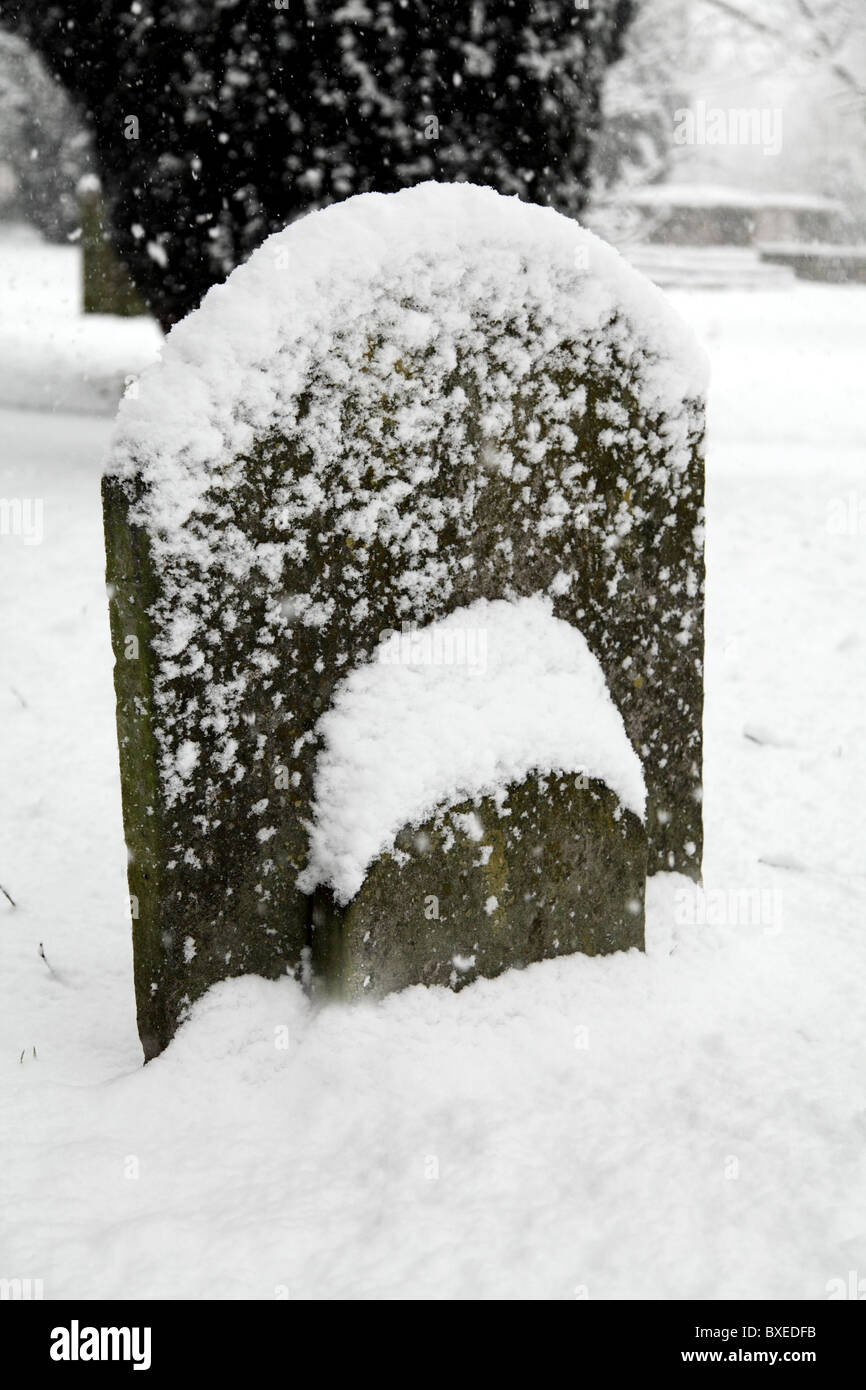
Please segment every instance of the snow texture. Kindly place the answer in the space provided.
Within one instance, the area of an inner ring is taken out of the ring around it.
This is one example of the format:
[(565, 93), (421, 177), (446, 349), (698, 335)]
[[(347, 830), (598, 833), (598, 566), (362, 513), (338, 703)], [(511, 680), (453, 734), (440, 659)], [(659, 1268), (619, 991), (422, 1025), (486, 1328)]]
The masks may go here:
[(611, 700), (600, 665), (577, 630), (553, 615), (551, 599), (540, 595), (511, 602), (481, 599), (414, 633), (386, 635), (373, 661), (352, 671), (337, 688), (330, 708), (317, 725), (326, 744), (317, 761), (310, 863), (297, 882), (302, 891), (311, 893), (318, 883), (330, 884), (343, 904), (358, 892), (372, 859), (392, 849), (398, 832), (466, 799), (500, 795), (531, 772), (579, 772), (607, 783), (630, 810), (643, 817), (646, 796), (640, 762), (628, 740), (621, 716)]
[[(607, 507), (579, 455), (561, 477), (545, 475), (547, 454), (574, 449), (576, 424), (586, 409), (585, 377), (611, 375), (611, 399), (598, 401), (602, 446), (634, 461), (634, 481), (667, 490), (671, 519), (688, 491), (690, 441), (706, 378), (705, 356), (662, 294), (609, 247), (567, 217), (484, 188), (430, 183), (392, 195), (366, 194), (307, 216), (271, 238), (169, 334), (161, 361), (143, 374), (137, 396), (122, 401), (108, 471), (137, 489), (131, 519), (145, 528), (163, 587), (153, 615), (159, 667), (154, 678), (163, 783), (169, 805), (186, 797), (191, 785), (176, 757), (181, 743), (204, 734), (214, 749), (211, 777), (217, 785), (237, 759), (237, 726), (253, 675), (267, 690), (276, 641), (295, 621), (327, 630), (335, 604), (325, 578), (296, 596), (279, 592), (286, 572), (303, 565), (320, 537), (322, 508), (332, 508), (327, 531), (356, 547), (356, 574), (344, 576), (363, 615), (370, 587), (365, 568), (377, 544), (388, 551), (401, 615), (420, 622), (441, 612), (455, 583), (439, 539), (448, 527), (469, 534), (478, 497), (496, 471), (519, 483), (541, 472), (547, 493), (539, 516), (523, 516), (541, 544), (569, 518), (576, 528), (594, 525)], [(246, 581), (255, 573), (270, 587), (261, 638), (244, 671), (215, 672), (213, 647), (228, 645)], [(248, 480), (250, 451), (277, 437), (304, 466), (273, 476), (253, 535), (237, 500)], [(635, 399), (649, 437), (637, 438), (612, 384), (615, 373)], [(605, 581), (613, 595), (626, 574), (609, 536)], [(461, 495), (440, 495), (443, 457), (461, 481)], [(624, 496), (617, 519), (601, 523), (625, 534), (637, 520)], [(518, 441), (512, 454), (498, 443), (510, 431)], [(218, 569), (220, 601), (207, 588)], [(504, 584), (515, 581), (504, 552)], [(391, 450), (412, 465), (394, 467)], [(467, 422), (478, 414), (481, 440)], [(176, 692), (181, 679), (196, 698)]]

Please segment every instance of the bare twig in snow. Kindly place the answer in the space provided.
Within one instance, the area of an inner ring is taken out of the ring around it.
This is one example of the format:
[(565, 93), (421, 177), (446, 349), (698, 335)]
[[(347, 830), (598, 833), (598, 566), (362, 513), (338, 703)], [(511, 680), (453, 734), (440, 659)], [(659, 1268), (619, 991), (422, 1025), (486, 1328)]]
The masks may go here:
[(44, 949), (43, 943), (39, 942), (39, 954), (51, 974), (57, 978), (56, 973), (48, 961)]
[[(846, 86), (857, 94), (863, 94), (864, 89), (857, 77), (838, 56), (838, 47), (823, 28), (819, 18), (807, 0), (795, 0), (798, 11), (808, 27), (811, 44), (815, 56), (822, 54), (828, 61), (829, 68)], [(730, 0), (709, 0), (710, 4), (719, 11), (766, 36), (784, 41), (786, 37), (783, 31), (749, 13)]]
[(775, 27), (766, 23), (726, 0), (708, 0), (713, 7), (740, 22), (744, 23), (753, 29), (763, 34), (777, 39), (785, 37), (781, 31)]

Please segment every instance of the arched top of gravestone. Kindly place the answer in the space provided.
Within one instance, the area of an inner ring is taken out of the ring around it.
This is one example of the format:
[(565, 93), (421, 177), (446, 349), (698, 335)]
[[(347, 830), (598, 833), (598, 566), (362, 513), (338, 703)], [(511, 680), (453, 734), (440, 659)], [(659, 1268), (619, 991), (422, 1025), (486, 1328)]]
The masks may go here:
[[(200, 307), (171, 331), (159, 362), (143, 374), (137, 394), (122, 401), (107, 473), (144, 484), (137, 520), (171, 547), (215, 480), (231, 485), (231, 465), (267, 434), (287, 430), (304, 435), (298, 402), (309, 415), (309, 435), (318, 454), (328, 450), (328, 418), (333, 423), (333, 453), (338, 453), (342, 396), (350, 394), (361, 411), (365, 388), (374, 402), (378, 382), (400, 370), (403, 358), (429, 357), (431, 372), (445, 372), (474, 348), (480, 358), (489, 326), (513, 330), (514, 352), (499, 368), (515, 383), (530, 377), (534, 364), (526, 347), (527, 332), (548, 360), (559, 344), (575, 343), (602, 332), (629, 368), (630, 385), (647, 415), (677, 417), (685, 401), (703, 397), (706, 363), (690, 332), (657, 288), (626, 264), (616, 251), (564, 215), (470, 184), (426, 183), (395, 194), (363, 194), (304, 217), (268, 239), (224, 284), (211, 288)], [(424, 437), (431, 423), (409, 412), (398, 426)], [(325, 404), (316, 412), (316, 390)]]

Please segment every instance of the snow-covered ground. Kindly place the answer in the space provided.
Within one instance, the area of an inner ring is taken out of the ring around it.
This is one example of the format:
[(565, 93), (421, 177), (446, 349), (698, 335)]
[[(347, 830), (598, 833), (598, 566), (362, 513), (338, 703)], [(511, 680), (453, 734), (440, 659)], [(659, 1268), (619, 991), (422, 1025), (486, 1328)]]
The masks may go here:
[[(647, 955), (559, 959), (452, 993), (416, 988), (376, 1005), (311, 1007), (296, 983), (238, 979), (211, 991), (165, 1054), (142, 1070), (135, 1025), (98, 481), (110, 418), (11, 408), (58, 401), (83, 412), (101, 405), (78, 391), (84, 358), (92, 377), (136, 372), (154, 346), (150, 324), (56, 323), (56, 299), (31, 300), (20, 254), (0, 274), (21, 290), (0, 331), (0, 497), (43, 499), (43, 543), (0, 536), (0, 708), (3, 724), (0, 826), (0, 895), (0, 1085), (2, 1089), (0, 1277), (42, 1278), (46, 1297), (465, 1298), (825, 1298), (828, 1281), (866, 1273), (866, 1017), (862, 787), (866, 778), (866, 493), (862, 396), (866, 290), (799, 286), (783, 291), (682, 292), (673, 297), (709, 348), (713, 365), (708, 478), (708, 627), (704, 897), (673, 876), (651, 881)], [(31, 247), (31, 283), (51, 284), (50, 255)]]
[(24, 226), (0, 224), (0, 405), (57, 411), (114, 414), (118, 398), (130, 378), (137, 375), (158, 351), (162, 336), (152, 320), (141, 317), (124, 318), (81, 314), (82, 280), (80, 251), (75, 245), (46, 247), (38, 233)]

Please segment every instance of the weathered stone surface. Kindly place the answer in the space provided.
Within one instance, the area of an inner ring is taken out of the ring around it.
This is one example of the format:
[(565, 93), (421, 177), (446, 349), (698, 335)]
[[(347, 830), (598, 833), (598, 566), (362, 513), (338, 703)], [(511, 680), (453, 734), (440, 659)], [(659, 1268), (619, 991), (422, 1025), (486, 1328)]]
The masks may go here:
[[(104, 513), (125, 838), (129, 854), (128, 875), (133, 918), (134, 972), (139, 1032), (146, 1058), (154, 1057), (167, 1045), (187, 1007), (216, 980), (248, 972), (273, 977), (298, 968), (309, 937), (310, 905), (293, 884), (307, 846), (298, 847), (298, 817), (304, 806), (295, 788), (279, 786), (277, 805), (295, 836), (293, 861), (282, 841), (265, 846), (257, 838), (258, 821), (249, 815), (249, 794), (266, 796), (287, 779), (274, 769), (273, 753), (261, 767), (255, 761), (256, 729), (265, 725), (251, 706), (244, 749), (254, 768), (242, 794), (233, 789), (229, 775), (203, 799), (169, 807), (160, 775), (160, 713), (156, 703), (156, 648), (151, 611), (159, 596), (159, 583), (142, 528), (127, 524), (127, 502), (114, 481), (103, 480)], [(207, 805), (207, 829), (199, 818)]]
[[(379, 997), (412, 984), (445, 985), (457, 989), (477, 978), (574, 951), (594, 955), (644, 946), (644, 900), (647, 858), (647, 837), (639, 818), (620, 807), (617, 797), (600, 782), (573, 774), (530, 778), (511, 788), (501, 805), (489, 797), (464, 802), (418, 827), (408, 827), (398, 840), (399, 857), (385, 854), (372, 865), (361, 891), (343, 908), (328, 890), (317, 890), (313, 912), (312, 963), (322, 991), (344, 999)], [(478, 829), (470, 835), (464, 820), (468, 812), (477, 817)]]
[[(430, 621), (474, 600), (549, 593), (557, 616), (580, 628), (597, 658), (647, 774), (649, 865), (699, 875), (703, 620), (703, 410), (697, 393), (676, 395), (684, 357), (671, 363), (672, 314), (660, 296), (574, 223), (484, 191), (463, 189), (449, 214), (452, 251), (434, 239), (437, 202), (423, 188), (365, 204), (369, 227), (348, 221), (345, 256), (329, 266), (328, 297), (318, 287), (319, 227), (353, 211), (349, 204), (317, 214), (271, 240), (168, 339), (162, 364), (141, 380), (139, 401), (125, 401), (104, 497), (126, 835), (130, 847), (139, 1023), (148, 1056), (165, 1046), (186, 1006), (217, 979), (242, 972), (298, 972), (310, 934), (310, 903), (294, 883), (305, 862), (316, 751), (314, 727), (346, 669), (370, 658), (383, 629)], [(400, 202), (411, 216), (395, 241), (379, 211)], [(292, 255), (287, 291), (271, 268), (283, 245)], [(466, 196), (476, 199), (470, 221), (461, 225)]]

